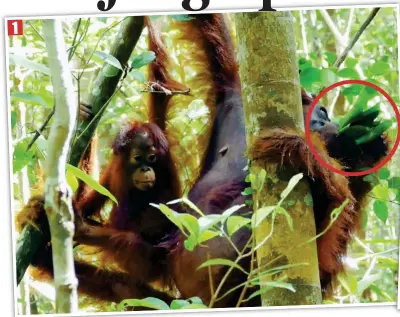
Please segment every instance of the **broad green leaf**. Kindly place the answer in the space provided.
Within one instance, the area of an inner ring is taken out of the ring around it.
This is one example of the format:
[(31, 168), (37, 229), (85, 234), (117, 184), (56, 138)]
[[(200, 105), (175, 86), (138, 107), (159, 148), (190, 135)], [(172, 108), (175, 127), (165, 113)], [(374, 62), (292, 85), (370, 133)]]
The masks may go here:
[(118, 59), (112, 55), (104, 52), (96, 51), (95, 51), (93, 55), (94, 56), (95, 56), (100, 60), (109, 64), (120, 70), (124, 70), (123, 69)]
[(150, 63), (155, 60), (156, 56), (154, 52), (150, 51), (146, 51), (139, 55), (133, 56), (131, 59), (131, 67), (134, 69), (138, 69), (149, 64)]
[(130, 76), (132, 76), (132, 78), (140, 82), (141, 83), (145, 83), (145, 77), (143, 73), (139, 71), (132, 71), (131, 73), (130, 71)]
[(325, 55), (324, 53), (327, 62), (328, 62), (329, 65), (333, 65), (335, 62), (337, 58), (335, 53), (331, 52), (327, 51), (329, 52), (325, 52)]
[(357, 293), (358, 296), (361, 296), (364, 291), (365, 290), (372, 284), (378, 280), (380, 280), (382, 277), (382, 272), (379, 272), (379, 273), (366, 276), (367, 277), (364, 277), (358, 282)]
[(181, 309), (183, 306), (191, 304), (188, 301), (180, 299), (176, 299), (171, 302), (170, 308), (173, 309)]
[(231, 207), (223, 212), (222, 215), (222, 221), (224, 221), (233, 214), (237, 211), (246, 206), (244, 205), (236, 205), (232, 207)]
[(312, 67), (312, 63), (309, 61), (303, 58), (299, 58), (298, 62), (299, 68), (300, 71), (304, 71), (305, 69), (310, 68)]
[(339, 69), (338, 75), (339, 77), (353, 79), (359, 79), (360, 77), (356, 70), (352, 68), (344, 68), (340, 70)]
[(301, 173), (292, 177), (289, 182), (286, 188), (285, 189), (281, 194), (281, 200), (283, 201), (290, 193), (303, 177), (303, 174)]
[(49, 107), (49, 106), (46, 102), (41, 96), (23, 92), (12, 92), (11, 95), (11, 99), (14, 101), (19, 101), (23, 102), (27, 104), (41, 105), (45, 107)]
[(301, 86), (305, 86), (308, 87), (312, 85), (313, 83), (320, 82), (321, 80), (321, 70), (313, 67), (309, 67), (311, 68), (307, 68), (301, 71), (300, 76)]
[(389, 199), (389, 193), (388, 188), (382, 185), (383, 184), (379, 184), (374, 187), (373, 187), (372, 191), (374, 195), (375, 198), (379, 200), (388, 201)]
[(13, 63), (17, 65), (19, 65), (26, 68), (30, 70), (38, 71), (47, 75), (50, 75), (50, 71), (48, 67), (42, 64), (37, 63), (23, 56), (18, 55), (11, 53), (9, 55), (11, 64)]
[(321, 72), (321, 81), (324, 86), (329, 86), (337, 82), (338, 81), (338, 77), (335, 72), (330, 69), (322, 69)]
[(380, 169), (378, 173), (379, 179), (384, 180), (385, 180), (389, 179), (390, 175), (390, 170), (387, 168), (384, 168)]
[(201, 264), (198, 268), (199, 269), (211, 266), (226, 266), (233, 267), (241, 271), (247, 275), (249, 274), (238, 264), (230, 260), (226, 259), (219, 258), (217, 259), (211, 259)]
[(203, 304), (202, 300), (201, 298), (197, 296), (194, 296), (188, 299), (188, 301), (189, 301), (193, 304)]
[(268, 207), (263, 207), (257, 210), (253, 213), (252, 220), (252, 228), (257, 228), (262, 222), (265, 219), (275, 210), (276, 206), (266, 206)]
[(400, 189), (400, 177), (393, 177), (388, 180), (388, 184), (389, 188), (394, 189)]
[(347, 292), (351, 294), (356, 294), (358, 285), (357, 283), (357, 279), (353, 276), (351, 275), (345, 276), (347, 275), (340, 274), (339, 276), (338, 274), (338, 279), (343, 288), (346, 289)]
[(242, 193), (243, 196), (248, 196), (253, 194), (253, 189), (251, 187), (247, 187)]
[(345, 61), (345, 64), (347, 68), (351, 68), (354, 69), (358, 63), (357, 59), (349, 57), (347, 57)]
[(377, 217), (384, 223), (386, 223), (388, 216), (388, 207), (386, 202), (384, 201), (379, 200), (375, 200), (373, 206), (374, 212)]
[(250, 219), (240, 216), (232, 216), (227, 219), (227, 232), (229, 237), (230, 237), (236, 232), (240, 229), (245, 226), (252, 221)]
[(168, 305), (163, 301), (157, 298), (152, 297), (148, 297), (140, 300), (136, 299), (128, 299), (123, 301), (119, 304), (119, 308), (134, 307), (145, 307), (157, 310), (168, 310), (170, 309)]
[(209, 230), (205, 230), (207, 231), (202, 232), (199, 237), (198, 239), (198, 243), (202, 243), (212, 239), (219, 235), (218, 232), (213, 231)]
[(371, 66), (369, 70), (373, 75), (377, 76), (385, 74), (390, 71), (390, 67), (388, 63), (381, 61), (377, 61), (379, 62), (376, 62)]
[(26, 151), (27, 144), (25, 141), (21, 141), (14, 146), (13, 159), (13, 173), (16, 173), (22, 170), (28, 163), (32, 161), (34, 157), (34, 153), (31, 151)]
[(114, 195), (109, 192), (106, 188), (101, 185), (89, 175), (83, 171), (73, 165), (67, 164), (67, 172), (69, 171), (70, 173), (85, 183), (90, 187), (105, 196), (109, 198), (118, 205), (118, 202)]

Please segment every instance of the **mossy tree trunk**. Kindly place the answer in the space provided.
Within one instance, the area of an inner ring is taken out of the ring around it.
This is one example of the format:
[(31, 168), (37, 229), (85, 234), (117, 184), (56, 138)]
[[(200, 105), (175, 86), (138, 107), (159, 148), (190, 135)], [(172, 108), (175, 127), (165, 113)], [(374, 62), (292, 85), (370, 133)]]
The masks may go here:
[[(249, 147), (260, 132), (267, 129), (284, 127), (304, 131), (304, 123), (300, 97), (301, 93), (296, 55), (293, 21), (290, 12), (240, 13), (235, 18), (238, 40), (238, 54), (245, 112), (247, 141)], [(285, 215), (279, 215), (275, 218), (272, 235), (257, 252), (258, 265), (270, 268), (286, 265), (294, 265), (277, 275), (260, 277), (261, 282), (280, 281), (283, 276), (288, 276), (284, 281), (293, 285), (295, 292), (281, 287), (276, 287), (262, 295), (263, 306), (321, 304), (321, 291), (319, 277), (316, 242), (303, 243), (315, 237), (316, 231), (308, 183), (303, 179), (290, 194), (282, 206), (286, 209), (293, 222), (292, 231)], [(262, 193), (254, 196), (254, 209), (265, 206), (275, 206), (280, 199), (280, 195), (296, 172), (286, 167), (269, 162), (253, 161), (250, 156), (250, 172), (256, 175), (264, 168), (268, 173)], [(271, 231), (272, 217), (268, 217), (256, 230), (256, 240), (257, 244), (264, 240)]]

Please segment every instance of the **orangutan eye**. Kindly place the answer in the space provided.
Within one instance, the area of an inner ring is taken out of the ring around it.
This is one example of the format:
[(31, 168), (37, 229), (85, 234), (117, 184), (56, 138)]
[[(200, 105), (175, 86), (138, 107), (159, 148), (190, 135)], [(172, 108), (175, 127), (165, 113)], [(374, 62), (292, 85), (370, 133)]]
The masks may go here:
[(142, 158), (140, 155), (137, 155), (133, 156), (134, 163), (135, 162), (139, 162), (143, 159)]
[(150, 154), (148, 157), (148, 161), (152, 163), (154, 163), (156, 160), (156, 155), (154, 154)]

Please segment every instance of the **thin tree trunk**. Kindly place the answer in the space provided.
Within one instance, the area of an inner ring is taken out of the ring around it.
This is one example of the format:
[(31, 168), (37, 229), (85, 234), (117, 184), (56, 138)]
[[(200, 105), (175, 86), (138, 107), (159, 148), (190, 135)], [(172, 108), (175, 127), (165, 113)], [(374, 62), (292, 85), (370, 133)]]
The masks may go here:
[[(255, 137), (264, 129), (288, 127), (300, 131), (305, 130), (301, 104), (299, 79), (295, 47), (293, 20), (290, 12), (279, 12), (241, 13), (236, 16), (240, 73), (242, 81), (246, 123), (247, 143), (251, 146)], [(321, 303), (321, 294), (316, 245), (315, 241), (304, 245), (300, 249), (295, 247), (297, 243), (308, 241), (316, 235), (316, 231), (313, 211), (309, 203), (309, 188), (307, 182), (301, 181), (288, 197), (291, 203), (285, 207), (293, 221), (293, 231), (291, 231), (286, 218), (282, 216), (277, 216), (271, 238), (257, 251), (258, 265), (262, 266), (271, 263), (269, 268), (287, 264), (307, 263), (309, 265), (290, 268), (278, 276), (287, 275), (286, 281), (294, 286), (296, 293), (284, 288), (275, 288), (262, 295), (263, 306), (280, 305), (315, 304)], [(257, 175), (261, 169), (267, 170), (267, 178), (261, 194), (253, 196), (255, 209), (259, 207), (276, 205), (283, 190), (287, 185), (290, 178), (294, 175), (294, 171), (268, 162), (252, 161), (250, 156), (250, 172)], [(256, 241), (258, 245), (272, 230), (270, 217), (256, 230)], [(262, 282), (276, 280), (276, 276), (260, 277)]]
[[(107, 68), (115, 68), (111, 64), (105, 63), (93, 85), (96, 89), (90, 93), (87, 103), (91, 105), (94, 118), (90, 122), (86, 121), (80, 122), (76, 132), (76, 136), (71, 153), (70, 162), (72, 165), (77, 166), (90, 142), (108, 102), (112, 97), (123, 74), (121, 70), (114, 76), (110, 77), (106, 76), (107, 72)], [(116, 39), (110, 51), (110, 55), (114, 56), (120, 63), (124, 67), (126, 67), (129, 59), (142, 33), (144, 26), (144, 16), (126, 18), (122, 23)]]
[[(106, 63), (96, 79), (95, 84), (98, 95), (91, 94), (87, 102), (91, 104), (93, 113), (96, 117), (90, 122), (80, 122), (75, 135), (79, 136), (74, 143), (69, 160), (70, 164), (77, 166), (85, 150), (90, 142), (101, 116), (105, 109), (104, 104), (113, 94), (122, 75), (122, 71), (113, 77), (108, 77), (104, 76), (103, 71), (107, 67), (113, 67)], [(126, 65), (141, 34), (144, 26), (144, 17), (130, 17), (125, 19), (121, 26), (119, 34), (115, 40), (110, 53), (120, 61), (121, 65)], [(18, 286), (23, 276), (39, 246), (43, 244), (43, 234), (32, 226), (26, 226), (23, 230), (17, 242), (16, 253), (17, 281)]]
[(43, 31), (49, 58), (49, 64), (55, 100), (55, 113), (48, 140), (49, 148), (47, 161), (45, 189), (45, 208), (50, 227), (54, 269), (54, 282), (56, 290), (56, 313), (76, 313), (78, 309), (77, 292), (78, 281), (75, 275), (73, 250), (74, 218), (72, 203), (72, 193), (66, 181), (66, 165), (77, 118), (78, 109), (64, 41), (62, 24), (61, 20), (43, 20)]

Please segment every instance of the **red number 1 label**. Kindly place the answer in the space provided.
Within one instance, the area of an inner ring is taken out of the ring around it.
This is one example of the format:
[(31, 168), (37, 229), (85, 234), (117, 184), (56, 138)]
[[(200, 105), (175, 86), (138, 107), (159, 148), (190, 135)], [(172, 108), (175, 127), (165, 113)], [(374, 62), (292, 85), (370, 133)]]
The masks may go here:
[(23, 21), (21, 20), (8, 20), (7, 23), (8, 36), (24, 35), (23, 34)]

